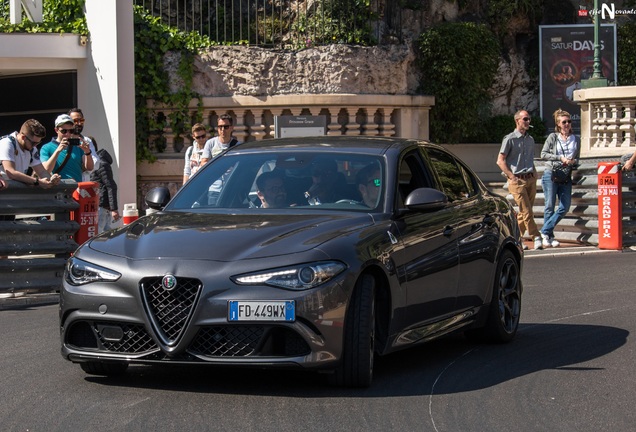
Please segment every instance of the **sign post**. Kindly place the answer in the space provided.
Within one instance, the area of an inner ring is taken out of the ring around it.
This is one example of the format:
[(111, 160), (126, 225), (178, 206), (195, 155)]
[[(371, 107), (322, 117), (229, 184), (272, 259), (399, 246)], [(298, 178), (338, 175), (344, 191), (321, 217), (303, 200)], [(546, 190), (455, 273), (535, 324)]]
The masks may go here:
[(598, 228), (599, 244), (600, 249), (622, 250), (622, 175), (619, 162), (600, 162), (598, 165), (598, 204), (599, 224)]

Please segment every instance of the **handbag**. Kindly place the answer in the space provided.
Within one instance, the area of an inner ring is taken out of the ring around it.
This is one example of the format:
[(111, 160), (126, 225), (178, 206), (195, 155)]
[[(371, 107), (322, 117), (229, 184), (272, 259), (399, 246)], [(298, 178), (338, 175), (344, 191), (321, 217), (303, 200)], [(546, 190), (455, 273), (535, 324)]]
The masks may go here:
[(560, 165), (552, 168), (551, 180), (555, 183), (559, 184), (563, 184), (567, 183), (571, 181), (572, 169), (570, 165)]
[[(552, 172), (551, 179), (553, 183), (560, 184), (565, 184), (571, 181), (572, 169), (571, 165), (562, 164), (560, 165), (552, 167)], [(563, 152), (563, 147), (562, 150)]]

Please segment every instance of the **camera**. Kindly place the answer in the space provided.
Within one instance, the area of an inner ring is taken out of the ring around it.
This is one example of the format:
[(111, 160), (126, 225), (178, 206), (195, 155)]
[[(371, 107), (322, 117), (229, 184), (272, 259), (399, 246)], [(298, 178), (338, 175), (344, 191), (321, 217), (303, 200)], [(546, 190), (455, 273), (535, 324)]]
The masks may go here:
[(70, 146), (79, 146), (80, 144), (80, 139), (78, 138), (69, 138), (68, 141)]

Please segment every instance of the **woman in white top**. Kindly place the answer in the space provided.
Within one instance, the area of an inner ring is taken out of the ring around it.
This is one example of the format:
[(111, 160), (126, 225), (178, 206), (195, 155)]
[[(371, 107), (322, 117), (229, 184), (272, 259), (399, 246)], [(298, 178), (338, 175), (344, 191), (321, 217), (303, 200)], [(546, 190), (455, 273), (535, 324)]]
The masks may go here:
[[(558, 166), (570, 171), (578, 164), (580, 153), (580, 139), (572, 133), (571, 115), (567, 112), (559, 109), (554, 113), (555, 125), (555, 132), (550, 134), (546, 140), (541, 152), (541, 158), (546, 161), (546, 167), (542, 179), (542, 185), (545, 199), (544, 222), (541, 231), (543, 247), (557, 247), (560, 243), (554, 238), (554, 229), (557, 224), (568, 212), (571, 204), (572, 186), (571, 174), (565, 181), (553, 177), (553, 172)], [(557, 197), (559, 202), (557, 210), (555, 208)]]

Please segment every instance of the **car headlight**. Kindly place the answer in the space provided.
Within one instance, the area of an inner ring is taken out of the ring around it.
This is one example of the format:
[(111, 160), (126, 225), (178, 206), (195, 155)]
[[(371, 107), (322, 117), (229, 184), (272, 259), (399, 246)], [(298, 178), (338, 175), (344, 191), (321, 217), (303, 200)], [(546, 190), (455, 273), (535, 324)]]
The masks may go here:
[(90, 263), (74, 257), (71, 257), (66, 263), (65, 279), (69, 284), (76, 285), (80, 285), (92, 282), (101, 281), (117, 281), (121, 276), (121, 274), (112, 270)]
[(267, 285), (284, 288), (300, 290), (313, 288), (330, 280), (345, 270), (347, 268), (343, 263), (334, 261), (321, 262), (304, 264), (293, 266), (268, 270), (236, 276), (232, 278), (236, 283), (243, 285)]

